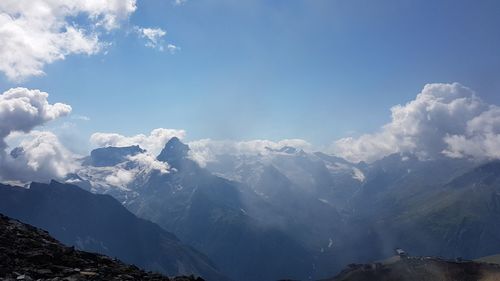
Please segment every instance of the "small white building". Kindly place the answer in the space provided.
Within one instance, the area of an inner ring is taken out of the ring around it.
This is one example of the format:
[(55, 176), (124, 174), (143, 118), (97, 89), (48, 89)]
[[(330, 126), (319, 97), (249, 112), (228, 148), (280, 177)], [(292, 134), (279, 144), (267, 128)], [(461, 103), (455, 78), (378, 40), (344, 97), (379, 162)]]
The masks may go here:
[(407, 253), (402, 249), (400, 248), (396, 248), (395, 251), (396, 254), (401, 257), (407, 257)]

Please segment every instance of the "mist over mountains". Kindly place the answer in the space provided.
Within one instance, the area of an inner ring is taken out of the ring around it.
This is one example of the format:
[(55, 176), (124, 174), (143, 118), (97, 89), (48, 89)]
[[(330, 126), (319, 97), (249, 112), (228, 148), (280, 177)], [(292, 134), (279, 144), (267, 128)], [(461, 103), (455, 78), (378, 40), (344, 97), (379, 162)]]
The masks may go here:
[[(262, 139), (241, 141), (202, 139), (186, 141), (190, 148), (188, 153), (190, 158), (202, 167), (219, 163), (222, 156), (249, 157), (279, 152), (284, 153), (297, 149), (310, 153), (318, 152), (343, 158), (352, 163), (366, 162), (371, 163), (395, 153), (414, 155), (422, 160), (431, 160), (444, 157), (480, 161), (498, 159), (500, 128), (499, 107), (485, 102), (472, 90), (458, 83), (444, 84), (427, 84), (414, 99), (403, 105), (397, 105), (391, 108), (391, 120), (376, 132), (338, 139), (325, 146), (316, 146), (303, 139), (289, 139), (274, 141)], [(82, 168), (79, 159), (85, 156), (73, 153), (54, 131), (37, 129), (52, 120), (60, 119), (71, 114), (71, 106), (61, 103), (49, 104), (47, 93), (41, 91), (24, 88), (15, 88), (2, 93), (0, 102), (2, 107), (10, 109), (0, 112), (2, 148), (0, 158), (3, 172), (2, 179), (28, 182), (32, 180), (48, 181), (54, 178), (60, 179), (73, 172)], [(154, 169), (168, 169), (160, 162), (155, 159), (169, 139), (176, 137), (182, 140), (186, 138), (186, 130), (158, 128), (151, 131), (149, 135), (142, 134), (127, 136), (115, 133), (98, 132), (91, 135), (90, 140), (91, 145), (96, 148), (109, 146), (122, 147), (139, 145), (142, 153), (126, 156), (140, 158), (140, 164)], [(121, 175), (109, 177), (110, 180), (120, 181), (131, 181), (130, 172), (121, 171)]]
[[(348, 264), (384, 259), (393, 254), (394, 248), (400, 247), (412, 254), (471, 259), (500, 253), (500, 230), (496, 223), (500, 218), (500, 166), (496, 156), (500, 119), (495, 118), (499, 107), (486, 104), (469, 89), (456, 83), (427, 85), (414, 101), (392, 108), (392, 121), (375, 133), (335, 141), (332, 150), (317, 150), (308, 142), (298, 139), (275, 142), (266, 140), (240, 141), (203, 140), (183, 142), (184, 130), (156, 129), (149, 135), (126, 136), (108, 133), (96, 133), (90, 139), (98, 147), (85, 156), (72, 154), (51, 132), (33, 130), (36, 126), (69, 113), (71, 106), (48, 103), (46, 93), (20, 88), (4, 93), (1, 102), (13, 111), (2, 111), (0, 116), (11, 123), (2, 125), (3, 151), (1, 155), (2, 178), (8, 185), (1, 185), (0, 212), (46, 229), (58, 239), (81, 249), (118, 257), (125, 261), (170, 275), (197, 274), (209, 280), (273, 280), (284, 279), (314, 280), (333, 276)], [(7, 151), (7, 145), (16, 138), (20, 138), (16, 146)]]
[(25, 222), (47, 230), (60, 241), (79, 249), (116, 257), (125, 262), (137, 265), (144, 269), (163, 273), (171, 276), (194, 274), (200, 276), (204, 276), (206, 280), (228, 280), (216, 268), (214, 264), (204, 255), (183, 243), (174, 235), (148, 221), (138, 218), (124, 208), (118, 201), (107, 195), (98, 195), (87, 192), (76, 186), (53, 181), (49, 184), (32, 183), (28, 189), (4, 185), (0, 185), (0, 213), (15, 217)]
[[(315, 279), (333, 276), (348, 263), (372, 261), (390, 256), (396, 247), (402, 247), (414, 255), (430, 255), (471, 259), (500, 252), (496, 242), (500, 234), (495, 222), (500, 218), (498, 179), (500, 172), (497, 160), (481, 162), (444, 157), (432, 160), (422, 160), (411, 154), (393, 154), (372, 163), (352, 163), (346, 160), (321, 153), (310, 153), (288, 146), (277, 149), (268, 148), (266, 154), (249, 156), (219, 155), (219, 160), (203, 167), (189, 157), (190, 147), (175, 137), (170, 139), (154, 161), (164, 163), (168, 170), (154, 169), (142, 165), (137, 155), (145, 152), (139, 146), (98, 148), (82, 160), (82, 169), (67, 176), (65, 181), (92, 192), (111, 195), (136, 216), (150, 220), (207, 256), (220, 272), (235, 280), (276, 280), (280, 278)], [(86, 239), (90, 244), (74, 241), (54, 232), (55, 237), (84, 249), (113, 254), (93, 245), (101, 239), (90, 233)], [(1, 188), (21, 192), (41, 192), (45, 189), (55, 193), (47, 198), (62, 196), (66, 188), (62, 184), (56, 189), (32, 184), (30, 189), (7, 187)], [(4, 212), (15, 217), (23, 208), (11, 202), (26, 201), (2, 196)], [(109, 177), (120, 177), (121, 173), (130, 173), (132, 179), (125, 181), (113, 181)], [(37, 223), (53, 232), (60, 226)], [(29, 222), (37, 222), (28, 214), (21, 218)], [(131, 229), (144, 228), (130, 225)]]
[(0, 280), (195, 280), (218, 281), (322, 280), (392, 280), (487, 281), (500, 279), (500, 65), (500, 1), (439, 0), (401, 1), (386, 0), (204, 1), (182, 0), (0, 0)]

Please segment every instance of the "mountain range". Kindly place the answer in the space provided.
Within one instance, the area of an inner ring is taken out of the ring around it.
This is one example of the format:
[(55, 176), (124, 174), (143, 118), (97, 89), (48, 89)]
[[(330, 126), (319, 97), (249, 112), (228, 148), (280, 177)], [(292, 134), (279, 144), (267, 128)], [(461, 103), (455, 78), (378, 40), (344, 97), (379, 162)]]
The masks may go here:
[[(157, 229), (177, 242), (184, 255), (192, 258), (181, 258), (183, 267), (208, 278), (222, 273), (234, 280), (320, 279), (333, 276), (349, 263), (364, 263), (392, 256), (394, 248), (400, 247), (415, 255), (471, 259), (500, 253), (500, 229), (497, 225), (500, 217), (500, 162), (449, 158), (423, 159), (411, 154), (393, 154), (372, 163), (352, 163), (344, 159), (319, 152), (313, 153), (287, 146), (255, 154), (218, 154), (214, 160), (202, 165), (195, 161), (191, 149), (177, 138), (172, 138), (155, 158), (139, 146), (98, 148), (81, 161), (81, 168), (60, 181), (76, 185), (94, 194), (108, 194), (116, 199), (113, 204), (129, 211), (137, 217), (151, 221)], [(73, 245), (87, 245), (87, 249), (107, 253), (104, 248), (79, 233), (65, 237), (61, 230), (53, 235), (64, 242)], [(27, 193), (53, 186), (58, 186), (48, 198), (55, 198), (69, 186), (53, 182), (48, 185), (33, 183), (30, 189), (3, 186), (0, 190), (20, 190)], [(57, 223), (42, 225), (35, 223), (36, 214), (18, 217), (23, 214), (21, 200), (6, 199), (17, 210), (9, 213), (35, 225), (57, 230)], [(141, 227), (126, 222), (121, 233)], [(174, 257), (164, 264), (166, 272), (179, 272), (168, 267)], [(144, 267), (153, 268), (150, 264), (127, 260)], [(86, 212), (91, 205), (81, 205), (82, 212)], [(116, 229), (108, 229), (112, 236), (117, 234)], [(76, 199), (67, 199), (66, 205)]]

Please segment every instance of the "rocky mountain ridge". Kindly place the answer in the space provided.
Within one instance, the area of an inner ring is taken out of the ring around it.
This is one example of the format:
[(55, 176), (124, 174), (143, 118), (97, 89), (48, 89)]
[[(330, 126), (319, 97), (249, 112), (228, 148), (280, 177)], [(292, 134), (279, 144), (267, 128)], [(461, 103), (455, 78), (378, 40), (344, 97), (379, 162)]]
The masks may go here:
[(177, 237), (151, 222), (137, 217), (130, 212), (111, 196), (105, 195), (93, 194), (73, 185), (59, 183), (54, 181), (49, 184), (33, 183), (27, 188), (0, 185), (0, 212), (11, 217), (50, 231), (53, 236), (66, 245), (75, 247), (80, 250), (90, 251), (119, 258), (125, 262), (136, 265), (147, 270), (152, 270), (173, 276), (187, 274), (195, 274), (214, 281), (227, 280), (206, 256), (182, 242)]
[(203, 281), (203, 279), (190, 276), (168, 278), (167, 276), (141, 270), (135, 266), (126, 264), (116, 259), (101, 255), (77, 250), (73, 247), (65, 246), (50, 236), (48, 232), (5, 216), (0, 213), (0, 280), (37, 280), (42, 281), (46, 280), (57, 281), (104, 280), (120, 281), (124, 280), (157, 281)]

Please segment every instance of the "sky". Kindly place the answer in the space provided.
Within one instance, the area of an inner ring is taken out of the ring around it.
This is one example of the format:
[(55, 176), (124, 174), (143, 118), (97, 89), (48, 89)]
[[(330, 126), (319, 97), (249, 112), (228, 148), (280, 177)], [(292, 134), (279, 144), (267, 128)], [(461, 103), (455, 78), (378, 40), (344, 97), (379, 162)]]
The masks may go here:
[[(500, 2), (495, 0), (238, 0), (115, 0), (69, 1), (75, 5), (68, 9), (55, 5), (60, 10), (49, 14), (53, 21), (39, 21), (17, 22), (23, 18), (34, 19), (43, 14), (46, 0), (24, 1), (5, 0), (0, 9), (0, 36), (5, 48), (0, 47), (0, 93), (19, 86), (47, 92), (49, 104), (63, 103), (71, 106), (71, 113), (60, 114), (55, 118), (45, 116), (27, 130), (51, 130), (70, 151), (85, 153), (91, 145), (89, 140), (94, 133), (116, 133), (126, 136), (149, 133), (156, 128), (182, 129), (188, 142), (202, 139), (223, 140), (265, 140), (302, 139), (318, 147), (325, 147), (340, 140), (353, 146), (346, 138), (357, 140), (384, 133), (387, 124), (395, 123), (390, 108), (418, 100), (417, 96), (427, 84), (458, 82), (480, 98), (486, 107), (500, 103)], [(342, 154), (360, 160), (359, 151)], [(345, 152), (345, 145), (333, 150), (340, 153)], [(372, 146), (362, 143), (362, 150)], [(35, 61), (27, 61), (31, 55)]]

